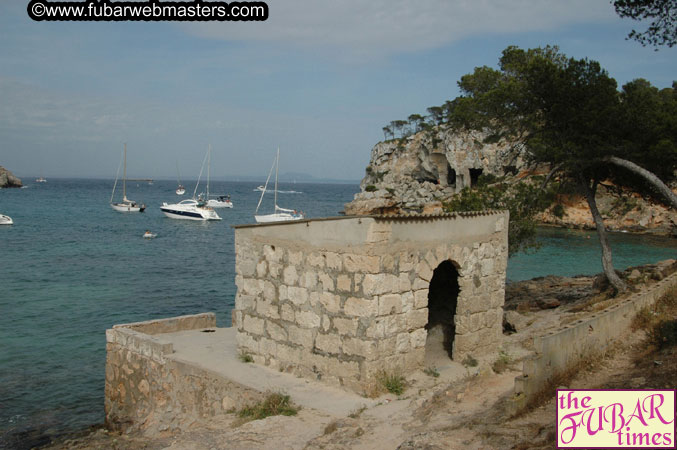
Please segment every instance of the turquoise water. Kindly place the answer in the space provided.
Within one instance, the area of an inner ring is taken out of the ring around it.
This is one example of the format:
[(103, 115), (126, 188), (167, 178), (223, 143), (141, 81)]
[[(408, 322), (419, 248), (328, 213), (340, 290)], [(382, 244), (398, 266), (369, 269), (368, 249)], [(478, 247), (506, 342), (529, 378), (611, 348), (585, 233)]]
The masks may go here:
[[(228, 326), (235, 295), (233, 230), (229, 225), (251, 223), (260, 193), (253, 190), (259, 183), (212, 182), (212, 193), (231, 193), (235, 208), (218, 210), (224, 221), (203, 223), (166, 219), (158, 209), (163, 201), (177, 201), (174, 181), (156, 181), (153, 185), (129, 183), (128, 196), (149, 206), (142, 214), (119, 214), (108, 206), (112, 181), (49, 179), (47, 184), (30, 184), (26, 189), (0, 189), (0, 213), (11, 215), (16, 225), (0, 227), (0, 447), (28, 447), (51, 435), (75, 431), (103, 421), (105, 330), (114, 324), (209, 311), (216, 312), (218, 326)], [(569, 275), (600, 272), (599, 251), (595, 233), (545, 229), (538, 235), (544, 245), (537, 253), (516, 256), (509, 261), (508, 278), (515, 281), (550, 274)], [(302, 193), (279, 194), (279, 206), (304, 210), (308, 217), (335, 216), (360, 188), (356, 185), (284, 184), (278, 189)], [(677, 240), (644, 236), (612, 235), (616, 267), (622, 268), (677, 256)], [(148, 241), (141, 237), (147, 228), (159, 236)], [(271, 212), (272, 195), (266, 195), (265, 212)], [(190, 195), (195, 185), (185, 184)]]

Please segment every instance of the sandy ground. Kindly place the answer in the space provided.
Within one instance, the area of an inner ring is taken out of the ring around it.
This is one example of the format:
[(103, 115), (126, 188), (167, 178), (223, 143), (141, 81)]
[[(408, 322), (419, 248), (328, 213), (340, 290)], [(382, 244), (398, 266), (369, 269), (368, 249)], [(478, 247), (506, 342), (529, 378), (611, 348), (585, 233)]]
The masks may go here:
[[(480, 361), (479, 367), (463, 367), (459, 377), (459, 366), (439, 369), (439, 378), (420, 372), (408, 378), (407, 390), (400, 397), (390, 394), (380, 397), (377, 404), (364, 410), (357, 410), (346, 416), (331, 415), (308, 408), (291, 417), (277, 416), (242, 424), (235, 414), (225, 415), (195, 428), (173, 435), (121, 435), (100, 429), (45, 447), (51, 449), (173, 449), (177, 450), (248, 449), (544, 449), (555, 448), (555, 395), (517, 417), (511, 417), (507, 408), (521, 364), (520, 359), (527, 355), (530, 337), (558, 323), (569, 314), (579, 313), (591, 302), (591, 298), (583, 298), (563, 307), (534, 311), (529, 316), (530, 323), (523, 331), (506, 336), (505, 349), (511, 357), (507, 368), (498, 373), (492, 369), (492, 361)], [(645, 330), (627, 331), (622, 338), (623, 345), (612, 348), (604, 357), (581, 366), (574, 378), (565, 382), (568, 388), (674, 388), (677, 381), (677, 348), (673, 346), (659, 351), (648, 344)], [(677, 306), (672, 313), (677, 320)], [(607, 301), (596, 296), (597, 301)]]

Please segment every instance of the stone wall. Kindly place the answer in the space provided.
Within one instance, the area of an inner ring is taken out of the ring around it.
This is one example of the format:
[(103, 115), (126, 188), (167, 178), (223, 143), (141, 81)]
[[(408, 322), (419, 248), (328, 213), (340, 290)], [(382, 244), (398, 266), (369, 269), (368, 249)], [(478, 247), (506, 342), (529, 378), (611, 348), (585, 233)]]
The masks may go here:
[(535, 356), (523, 361), (523, 374), (516, 377), (512, 407), (516, 412), (522, 409), (547, 386), (548, 382), (557, 374), (565, 371), (586, 357), (599, 355), (613, 342), (629, 329), (632, 321), (638, 311), (645, 307), (651, 307), (660, 298), (677, 285), (677, 272), (655, 283), (649, 290), (633, 294), (623, 301), (591, 315), (590, 317), (564, 326), (560, 329), (534, 339)]
[(194, 365), (175, 359), (172, 355), (174, 346), (158, 334), (215, 327), (216, 321), (213, 312), (195, 315), (121, 325), (117, 325), (106, 331), (107, 351), (105, 386), (105, 418), (107, 428), (126, 432), (141, 430), (151, 432), (176, 431), (187, 428), (198, 422), (209, 419), (248, 402), (262, 398), (261, 393)]
[(428, 313), (428, 291), (434, 270), (444, 261), (451, 261), (458, 270), (459, 292), (455, 317), (456, 335), (453, 342), (453, 359), (460, 360), (470, 354), (477, 357), (497, 351), (502, 335), (502, 311), (507, 260), (507, 236), (508, 214), (504, 212), (404, 217), (349, 217), (274, 224), (235, 227), (237, 293), (233, 318), (240, 350), (253, 356), (255, 362), (306, 377), (344, 386), (358, 392), (369, 386), (380, 371), (407, 373), (423, 367), (426, 348)]

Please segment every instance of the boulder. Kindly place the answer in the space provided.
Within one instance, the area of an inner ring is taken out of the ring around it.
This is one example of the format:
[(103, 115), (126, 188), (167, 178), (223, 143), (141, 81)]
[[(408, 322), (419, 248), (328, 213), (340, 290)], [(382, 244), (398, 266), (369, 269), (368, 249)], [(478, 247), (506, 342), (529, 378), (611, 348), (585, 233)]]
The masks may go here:
[(0, 188), (13, 187), (21, 187), (22, 183), (20, 179), (12, 174), (10, 171), (1, 166), (0, 167)]

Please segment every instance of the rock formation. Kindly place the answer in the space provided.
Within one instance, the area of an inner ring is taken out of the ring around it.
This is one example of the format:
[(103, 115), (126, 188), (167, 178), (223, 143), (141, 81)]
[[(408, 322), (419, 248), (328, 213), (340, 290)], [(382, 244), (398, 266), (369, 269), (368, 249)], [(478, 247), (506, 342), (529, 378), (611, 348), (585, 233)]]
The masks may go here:
[(356, 195), (353, 201), (345, 206), (346, 214), (392, 213), (401, 212), (433, 212), (441, 208), (441, 201), (476, 182), (480, 175), (487, 174), (502, 176), (508, 173), (516, 173), (525, 167), (523, 160), (512, 152), (510, 146), (504, 143), (487, 143), (487, 134), (476, 131), (458, 132), (447, 127), (441, 126), (429, 131), (422, 131), (406, 138), (396, 139), (378, 143), (372, 150), (371, 159), (364, 178), (361, 183), (361, 192)]
[(11, 187), (21, 187), (22, 183), (20, 179), (15, 176), (8, 170), (1, 166), (0, 167), (0, 188)]
[[(481, 174), (500, 176), (513, 174), (520, 178), (547, 171), (531, 170), (507, 143), (489, 143), (486, 134), (476, 131), (456, 131), (443, 125), (405, 138), (390, 140), (376, 144), (372, 150), (370, 162), (360, 186), (361, 190), (350, 203), (345, 205), (345, 213), (349, 215), (415, 213), (437, 213), (442, 211), (443, 202), (467, 186), (472, 186)], [(616, 231), (647, 232), (677, 236), (677, 212), (629, 190), (620, 189), (607, 181), (598, 188), (597, 201), (608, 229)], [(564, 227), (594, 229), (594, 223), (585, 199), (575, 195), (561, 195), (554, 206), (537, 217), (542, 223)]]

